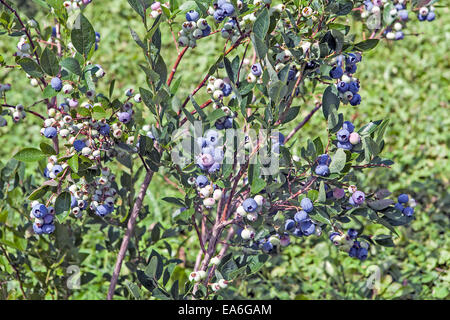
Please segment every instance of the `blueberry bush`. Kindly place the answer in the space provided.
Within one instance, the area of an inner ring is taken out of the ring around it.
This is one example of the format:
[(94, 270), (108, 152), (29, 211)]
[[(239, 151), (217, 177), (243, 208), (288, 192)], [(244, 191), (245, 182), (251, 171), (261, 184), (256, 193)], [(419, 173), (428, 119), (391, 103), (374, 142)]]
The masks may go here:
[[(447, 108), (439, 83), (424, 91), (425, 101), (407, 85), (411, 78), (426, 87), (428, 70), (446, 65), (446, 50), (438, 62), (426, 57), (432, 47), (416, 56), (406, 47), (407, 56), (394, 56), (399, 47), (432, 41), (421, 34), (422, 24), (436, 24), (447, 11), (433, 1), (379, 0), (255, 1), (172, 1), (162, 3), (145, 0), (114, 1), (108, 6), (99, 1), (34, 0), (30, 3), (0, 0), (1, 68), (0, 76), (2, 149), (0, 167), (0, 286), (3, 299), (182, 299), (439, 298), (448, 298), (448, 224), (447, 165), (448, 120), (444, 112), (437, 120), (416, 118), (408, 108), (421, 109), (420, 103)], [(425, 128), (404, 129), (409, 117), (427, 123)], [(427, 70), (413, 74), (408, 70), (425, 60)], [(423, 141), (411, 139), (413, 130), (426, 132)], [(413, 171), (425, 161), (437, 166), (425, 164), (417, 177)], [(436, 77), (448, 78), (448, 70)], [(409, 178), (398, 179), (404, 170)], [(409, 150), (419, 142), (421, 148)]]

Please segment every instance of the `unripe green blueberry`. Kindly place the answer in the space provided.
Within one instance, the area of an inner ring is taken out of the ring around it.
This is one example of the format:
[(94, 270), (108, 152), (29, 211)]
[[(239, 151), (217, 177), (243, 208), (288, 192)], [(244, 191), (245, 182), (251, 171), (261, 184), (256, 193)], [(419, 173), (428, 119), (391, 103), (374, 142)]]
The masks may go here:
[(178, 44), (183, 47), (187, 47), (189, 44), (189, 38), (185, 36), (180, 36), (178, 40)]
[(361, 139), (360, 140), (360, 135), (356, 132), (352, 132), (349, 137), (349, 141), (352, 145), (356, 145), (359, 144)]
[(221, 100), (223, 97), (223, 92), (220, 90), (215, 90), (213, 94), (213, 98), (216, 100)]
[(217, 257), (213, 257), (210, 261), (210, 265), (216, 265), (220, 264), (221, 260), (220, 258), (216, 256)]
[(258, 214), (255, 212), (251, 213), (247, 213), (246, 217), (249, 221), (254, 222), (258, 219)]
[(246, 240), (253, 239), (255, 235), (255, 232), (253, 228), (251, 227), (246, 227), (242, 230), (241, 235), (242, 239)]
[(212, 207), (214, 206), (216, 201), (215, 202), (214, 198), (207, 198), (203, 200), (203, 205), (208, 208)]

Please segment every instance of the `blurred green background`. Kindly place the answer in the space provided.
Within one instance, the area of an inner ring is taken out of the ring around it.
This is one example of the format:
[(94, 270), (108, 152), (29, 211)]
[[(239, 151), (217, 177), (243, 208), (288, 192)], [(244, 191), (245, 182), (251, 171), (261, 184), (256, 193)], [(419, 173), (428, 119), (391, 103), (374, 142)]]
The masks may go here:
[[(410, 226), (397, 228), (400, 235), (394, 248), (373, 248), (368, 260), (362, 263), (337, 251), (324, 235), (320, 238), (297, 239), (283, 254), (272, 258), (263, 269), (249, 279), (230, 286), (227, 292), (229, 298), (330, 299), (384, 298), (445, 299), (450, 298), (450, 262), (449, 211), (450, 201), (449, 188), (450, 168), (449, 159), (450, 122), (449, 103), (450, 97), (449, 70), (450, 17), (448, 8), (438, 8), (435, 22), (418, 22), (414, 16), (408, 24), (405, 40), (390, 43), (382, 42), (373, 50), (364, 54), (356, 75), (360, 79), (362, 102), (359, 107), (343, 106), (341, 109), (347, 119), (351, 119), (356, 127), (371, 120), (390, 118), (390, 125), (385, 137), (386, 146), (382, 156), (395, 162), (391, 169), (373, 169), (357, 175), (358, 188), (370, 191), (386, 187), (396, 196), (402, 192), (410, 194), (417, 202), (415, 220)], [(122, 94), (125, 88), (145, 86), (145, 79), (137, 64), (143, 61), (141, 49), (131, 39), (129, 26), (142, 36), (144, 31), (134, 12), (124, 0), (96, 1), (86, 9), (86, 15), (101, 35), (101, 41), (92, 61), (102, 65), (107, 73), (106, 79), (99, 82), (98, 92), (106, 92), (109, 80), (116, 79), (116, 95)], [(73, 293), (72, 299), (103, 299), (109, 284), (102, 273), (111, 274), (116, 252), (96, 251), (102, 243), (103, 231), (93, 228), (90, 235), (84, 235), (81, 247), (89, 256), (82, 264), (82, 272), (93, 273), (92, 280)], [(196, 49), (187, 52), (176, 74), (183, 79), (178, 95), (181, 100), (198, 84), (223, 48), (224, 40), (218, 36), (208, 41), (199, 41)], [(39, 134), (40, 122), (30, 115), (21, 124), (8, 126), (0, 129), (0, 167), (6, 163), (13, 154), (23, 147), (36, 146), (44, 139)], [(160, 199), (166, 196), (178, 195), (178, 191), (163, 181), (162, 175), (157, 175), (147, 194), (148, 215), (138, 224), (144, 231), (151, 228), (153, 222), (158, 221), (165, 227), (170, 227), (172, 213), (175, 208)], [(11, 83), (13, 88), (8, 95), (8, 103), (28, 105), (40, 98), (40, 90), (31, 87), (21, 71), (0, 68), (0, 83)], [(326, 125), (320, 112), (299, 132), (292, 148), (298, 152), (308, 138), (325, 130)], [(169, 29), (163, 25), (163, 56), (169, 68), (178, 56)], [(53, 18), (44, 15), (28, 1), (23, 1), (29, 16), (50, 27)], [(15, 43), (5, 36), (0, 36), (0, 52), (10, 65), (14, 60), (8, 54), (14, 51)], [(186, 250), (186, 259), (192, 263), (179, 267), (178, 276), (183, 279), (191, 271), (197, 250)], [(380, 283), (375, 294), (367, 297), (366, 282), (379, 270)], [(194, 234), (182, 245), (186, 248), (197, 248), (196, 238)], [(302, 109), (298, 122), (312, 109), (313, 103), (311, 99)], [(167, 241), (174, 246), (181, 246), (186, 237), (181, 235)], [(199, 103), (207, 100), (207, 94), (203, 90), (195, 97)], [(368, 232), (377, 233), (379, 228), (369, 228)], [(157, 249), (165, 253), (164, 245), (160, 244)], [(143, 250), (151, 250), (142, 242)], [(27, 168), (31, 173), (34, 168), (30, 164)], [(129, 272), (124, 265), (124, 276)], [(419, 33), (418, 37), (407, 33)]]

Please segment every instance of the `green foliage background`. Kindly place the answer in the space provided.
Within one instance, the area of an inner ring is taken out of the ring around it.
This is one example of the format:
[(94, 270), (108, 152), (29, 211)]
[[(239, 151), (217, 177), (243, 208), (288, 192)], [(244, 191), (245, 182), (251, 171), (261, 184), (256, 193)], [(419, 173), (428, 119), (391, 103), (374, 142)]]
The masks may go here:
[[(394, 248), (373, 248), (368, 260), (362, 263), (338, 252), (327, 239), (310, 238), (296, 241), (280, 255), (273, 257), (262, 269), (245, 281), (235, 283), (227, 289), (226, 297), (236, 299), (244, 298), (317, 299), (361, 299), (372, 298), (395, 299), (448, 299), (450, 295), (450, 282), (449, 191), (450, 164), (448, 160), (450, 139), (449, 84), (450, 75), (448, 45), (450, 38), (450, 16), (447, 8), (439, 8), (435, 22), (419, 22), (413, 16), (406, 33), (419, 33), (419, 36), (407, 35), (403, 41), (391, 43), (382, 42), (373, 50), (365, 54), (356, 74), (361, 82), (362, 103), (358, 108), (346, 106), (340, 110), (358, 126), (363, 122), (389, 117), (390, 125), (385, 137), (386, 147), (383, 155), (396, 161), (391, 169), (377, 168), (357, 177), (359, 189), (387, 187), (395, 196), (402, 192), (410, 193), (417, 201), (415, 221), (408, 227), (398, 227), (400, 237), (396, 239)], [(145, 80), (137, 65), (143, 57), (130, 35), (129, 26), (139, 33), (143, 30), (134, 12), (125, 0), (96, 1), (86, 9), (86, 14), (102, 38), (94, 60), (103, 66), (109, 79), (116, 79), (116, 95), (129, 87), (139, 87)], [(80, 266), (82, 278), (81, 288), (58, 296), (56, 286), (68, 277), (65, 268), (59, 268), (55, 261), (64, 257), (41, 257), (37, 254), (33, 266), (23, 265), (27, 278), (25, 282), (30, 286), (39, 282), (49, 287), (49, 291), (36, 298), (104, 299), (116, 256), (105, 229), (93, 226), (77, 245), (84, 259), (63, 262)], [(167, 256), (171, 255), (163, 241), (151, 242), (151, 231), (157, 221), (165, 229), (171, 228), (171, 215), (175, 208), (160, 199), (178, 195), (178, 190), (166, 183), (161, 175), (157, 175), (152, 183), (145, 199), (145, 209), (136, 231), (146, 234), (139, 243), (139, 251), (147, 257), (153, 249)], [(223, 47), (225, 41), (218, 36), (207, 41), (199, 41), (197, 49), (189, 50), (177, 74), (183, 81), (179, 93), (180, 98), (186, 96), (202, 78)], [(36, 146), (44, 139), (39, 135), (40, 123), (29, 115), (23, 123), (0, 128), (0, 170), (4, 167), (12, 155), (23, 147)], [(29, 105), (39, 97), (39, 89), (31, 87), (21, 72), (8, 69), (0, 69), (0, 83), (10, 82), (13, 87), (8, 103)], [(24, 252), (27, 245), (26, 240), (14, 238), (12, 230), (23, 223), (18, 211), (4, 209), (0, 201), (0, 220), (5, 226), (0, 231), (2, 244), (14, 245)], [(17, 282), (14, 278), (14, 271), (1, 253), (0, 259), (0, 298), (13, 299), (21, 296)], [(197, 245), (196, 238), (182, 234), (167, 240), (173, 258), (179, 258), (183, 251), (188, 262), (194, 263)], [(300, 132), (290, 148), (299, 151), (307, 138), (321, 133), (326, 125), (322, 117), (316, 116)], [(172, 65), (177, 55), (170, 30), (163, 27), (164, 58), (168, 66)], [(376, 293), (366, 289), (366, 281), (376, 267), (381, 271), (381, 284)], [(169, 283), (186, 279), (193, 266), (188, 264), (176, 266)], [(17, 188), (8, 193), (10, 206), (21, 207), (27, 195)], [(0, 36), (0, 53), (7, 59), (7, 52), (13, 52), (16, 43)], [(26, 0), (27, 12), (37, 20), (51, 22)], [(313, 108), (313, 100), (301, 105), (299, 120)], [(26, 175), (35, 173), (35, 181), (43, 181), (35, 166), (26, 164)], [(46, 270), (40, 259), (53, 263), (52, 271), (45, 275)], [(195, 98), (202, 103), (208, 98), (204, 92)], [(40, 240), (39, 246), (52, 246), (51, 241)], [(135, 271), (124, 266), (122, 277)], [(131, 297), (131, 292), (124, 291), (124, 298)], [(377, 234), (378, 230), (373, 228), (370, 233)]]

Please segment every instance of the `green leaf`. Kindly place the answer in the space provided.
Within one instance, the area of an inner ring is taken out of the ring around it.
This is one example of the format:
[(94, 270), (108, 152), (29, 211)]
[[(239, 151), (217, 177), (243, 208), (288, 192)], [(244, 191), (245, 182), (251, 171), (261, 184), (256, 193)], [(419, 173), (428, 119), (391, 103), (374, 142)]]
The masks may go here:
[(138, 0), (128, 0), (129, 5), (140, 15), (143, 20), (145, 17), (145, 8), (144, 1)]
[(264, 59), (264, 58), (268, 51), (268, 49), (264, 41), (258, 36), (252, 33), (250, 37), (259, 59)]
[(354, 50), (359, 51), (367, 51), (372, 49), (375, 48), (379, 41), (378, 39), (367, 39), (367, 40), (360, 42), (354, 45)]
[(251, 185), (251, 190), (252, 194), (257, 194), (266, 187), (267, 184), (265, 180), (258, 177), (254, 177), (252, 182)]
[(41, 150), (33, 148), (26, 148), (21, 150), (12, 157), (15, 159), (24, 162), (36, 162), (46, 157), (45, 156)]
[(297, 117), (298, 113), (299, 113), (300, 107), (296, 106), (294, 107), (289, 108), (283, 120), (282, 121), (283, 124), (287, 123), (293, 120)]
[(95, 106), (92, 110), (92, 115), (95, 120), (99, 120), (103, 119), (107, 117), (107, 113), (106, 112), (101, 106)]
[(269, 12), (267, 8), (264, 8), (257, 17), (254, 23), (253, 28), (253, 33), (258, 37), (261, 39), (264, 39), (266, 35), (269, 28), (270, 23)]
[(322, 99), (322, 109), (325, 119), (328, 120), (328, 117), (331, 112), (331, 108), (338, 109), (340, 101), (339, 97), (337, 93), (337, 90), (334, 85), (329, 85), (325, 90)]
[(82, 71), (79, 62), (74, 58), (66, 58), (59, 62), (61, 67), (62, 67), (68, 71), (79, 76), (83, 75), (82, 74)]
[(42, 69), (49, 75), (52, 76), (56, 76), (59, 72), (59, 67), (57, 58), (54, 52), (47, 47), (46, 47), (42, 53), (40, 60)]
[(26, 73), (32, 77), (39, 78), (41, 78), (44, 74), (40, 66), (33, 60), (29, 58), (22, 58), (17, 62), (22, 68)]
[(47, 155), (55, 155), (57, 154), (54, 148), (50, 145), (44, 142), (43, 141), (40, 145), (40, 147), (41, 151)]
[(40, 187), (35, 190), (29, 195), (28, 200), (32, 201), (35, 200), (42, 198), (47, 192), (48, 186), (45, 185)]
[(71, 34), (71, 39), (72, 43), (76, 50), (86, 58), (87, 58), (91, 50), (95, 43), (95, 32), (91, 24), (87, 18), (81, 13), (80, 13), (76, 19)]
[(50, 86), (52, 85), (49, 85), (44, 89), (43, 94), (43, 98), (47, 98), (46, 99), (54, 97), (59, 93)]
[(70, 211), (71, 201), (71, 196), (69, 192), (61, 192), (56, 199), (55, 204), (55, 213), (58, 218), (58, 219), (61, 223), (67, 216), (69, 211)]
[(319, 188), (318, 201), (322, 203), (324, 203), (326, 200), (326, 194), (324, 185), (324, 181), (321, 181), (320, 184)]
[(140, 300), (141, 298), (140, 290), (139, 287), (135, 284), (131, 282), (127, 284), (127, 286), (129, 290), (133, 296), (136, 300)]
[(346, 154), (344, 150), (340, 148), (336, 151), (336, 152), (332, 159), (332, 161), (329, 167), (330, 171), (330, 173), (340, 173), (343, 168), (345, 167), (346, 161)]
[(67, 163), (69, 166), (73, 171), (73, 172), (77, 173), (79, 169), (79, 158), (77, 154), (75, 154), (69, 159), (68, 159)]
[(390, 199), (382, 199), (380, 200), (371, 201), (367, 203), (369, 207), (377, 211), (383, 210), (392, 205), (396, 202)]

